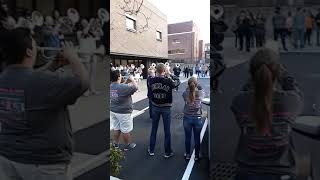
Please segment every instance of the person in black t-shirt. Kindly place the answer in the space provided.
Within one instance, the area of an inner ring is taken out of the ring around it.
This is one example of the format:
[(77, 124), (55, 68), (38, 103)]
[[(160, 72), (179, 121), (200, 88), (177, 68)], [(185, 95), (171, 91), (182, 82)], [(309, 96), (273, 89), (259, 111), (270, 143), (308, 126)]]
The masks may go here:
[[(48, 65), (48, 72), (44, 72), (33, 68), (35, 64), (37, 52), (37, 45), (32, 37), (30, 29), (18, 28), (2, 33), (0, 39), (0, 51), (2, 59), (6, 66), (3, 73), (0, 76), (0, 166), (0, 179), (3, 180), (71, 180), (70, 164), (73, 153), (73, 134), (71, 126), (69, 112), (67, 106), (74, 104), (81, 95), (88, 89), (89, 83), (89, 78), (88, 73), (77, 57), (77, 53), (71, 42), (62, 43), (63, 52), (54, 60)], [(52, 73), (65, 64), (70, 64), (74, 77), (61, 77)]]

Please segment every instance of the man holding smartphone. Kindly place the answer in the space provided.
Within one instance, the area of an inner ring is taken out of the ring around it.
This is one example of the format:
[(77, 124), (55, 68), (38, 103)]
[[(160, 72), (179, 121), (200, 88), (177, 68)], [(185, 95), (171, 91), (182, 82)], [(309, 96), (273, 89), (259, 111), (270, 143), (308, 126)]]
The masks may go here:
[[(24, 28), (19, 28), (8, 31), (3, 31), (0, 35), (0, 58), (5, 64), (4, 70), (0, 77), (0, 180), (68, 180), (72, 179), (70, 164), (73, 154), (73, 134), (71, 126), (69, 112), (67, 106), (74, 104), (77, 100), (88, 88), (88, 73), (85, 68), (79, 60), (76, 52), (72, 44), (67, 42), (62, 44), (62, 51), (59, 55), (57, 60), (52, 62), (48, 68), (48, 72), (36, 71), (33, 68), (36, 62), (37, 46), (31, 35), (31, 30)], [(73, 71), (73, 77), (60, 77), (54, 73), (49, 71), (54, 71), (68, 63)]]
[(125, 144), (124, 151), (130, 150), (136, 147), (135, 143), (131, 142), (131, 138), (130, 133), (133, 129), (133, 119), (132, 115), (133, 109), (132, 95), (138, 90), (138, 86), (134, 79), (133, 75), (129, 75), (129, 77), (126, 83), (121, 83), (122, 76), (119, 70), (114, 70), (116, 71), (111, 71), (111, 77), (110, 75), (111, 80), (110, 89), (110, 120), (111, 120), (114, 132), (114, 140), (113, 145), (115, 148), (119, 148), (120, 137), (122, 134)]

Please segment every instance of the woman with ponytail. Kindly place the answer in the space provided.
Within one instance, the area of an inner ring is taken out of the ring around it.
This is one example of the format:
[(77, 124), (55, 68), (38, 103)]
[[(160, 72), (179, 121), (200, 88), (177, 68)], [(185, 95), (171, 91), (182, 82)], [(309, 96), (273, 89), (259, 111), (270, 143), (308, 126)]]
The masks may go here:
[(200, 150), (200, 135), (203, 124), (202, 117), (202, 110), (201, 101), (204, 97), (204, 92), (202, 88), (195, 77), (191, 77), (188, 81), (188, 86), (186, 90), (184, 91), (183, 96), (185, 102), (183, 123), (185, 132), (185, 145), (186, 151), (184, 155), (187, 160), (191, 159), (190, 158), (191, 153), (190, 151), (191, 141), (192, 129), (194, 134), (195, 154), (195, 161), (198, 161), (200, 158), (199, 154)]
[(239, 171), (236, 180), (279, 180), (285, 177), (289, 180), (295, 180), (295, 159), (293, 150), (294, 148), (291, 139), (291, 126), (297, 116), (301, 113), (303, 105), (303, 97), (293, 77), (289, 76), (288, 73), (279, 62), (279, 54), (269, 49), (260, 49), (253, 57), (250, 62), (250, 80), (241, 91), (233, 100), (231, 108), (234, 114), (241, 131), (241, 133), (236, 154), (236, 161), (239, 167)]

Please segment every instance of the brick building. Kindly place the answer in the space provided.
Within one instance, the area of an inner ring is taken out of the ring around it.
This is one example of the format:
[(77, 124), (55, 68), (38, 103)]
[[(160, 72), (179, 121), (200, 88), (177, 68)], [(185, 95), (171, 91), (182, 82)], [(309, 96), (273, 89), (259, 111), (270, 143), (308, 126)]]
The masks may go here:
[(189, 21), (187, 22), (183, 22), (179, 23), (171, 24), (168, 25), (168, 53), (169, 59), (170, 59), (176, 62), (193, 63), (199, 60), (199, 30), (195, 23), (193, 21)]
[(204, 57), (206, 61), (210, 60), (210, 43), (206, 43), (205, 45), (204, 52)]
[(198, 50), (199, 55), (198, 58), (199, 60), (203, 60), (204, 58), (204, 41), (203, 40), (199, 40), (199, 47), (198, 45), (199, 49), (199, 52)]
[[(140, 10), (142, 13), (135, 14), (125, 13), (122, 7), (125, 7), (125, 0), (112, 0), (110, 6), (110, 44), (110, 55), (112, 63), (118, 65), (127, 65), (134, 64), (137, 66), (143, 63), (147, 68), (154, 62), (166, 62), (168, 58), (167, 22), (167, 16), (154, 6), (154, 5), (147, 1), (144, 2)], [(147, 22), (145, 16), (150, 18)], [(147, 25), (146, 29), (141, 28)]]

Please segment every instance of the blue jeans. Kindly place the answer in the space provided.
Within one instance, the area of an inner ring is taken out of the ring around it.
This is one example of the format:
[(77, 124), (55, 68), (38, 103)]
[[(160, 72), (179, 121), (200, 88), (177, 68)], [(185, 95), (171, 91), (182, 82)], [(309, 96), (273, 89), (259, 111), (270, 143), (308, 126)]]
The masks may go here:
[(200, 117), (191, 116), (187, 116), (185, 115), (183, 119), (183, 123), (185, 132), (185, 143), (186, 153), (189, 154), (190, 154), (191, 139), (192, 131), (193, 129), (194, 136), (195, 152), (195, 156), (199, 157), (200, 149), (200, 138), (201, 130), (203, 125), (202, 118)]
[[(235, 180), (282, 180), (281, 177), (283, 175), (266, 175), (250, 174), (246, 174), (243, 173), (239, 174), (235, 177)], [(295, 179), (291, 177), (287, 177), (290, 178), (285, 180), (293, 180)]]
[(149, 149), (150, 147), (150, 152), (154, 152), (156, 142), (157, 134), (158, 127), (160, 119), (160, 116), (162, 116), (164, 129), (165, 137), (165, 144), (164, 142), (165, 149), (165, 153), (167, 153), (167, 154), (172, 152), (171, 145), (171, 134), (170, 130), (171, 116), (171, 107), (158, 107), (153, 105), (152, 110), (152, 127), (150, 139), (150, 144)]
[(304, 40), (305, 42), (304, 38), (305, 34), (305, 30), (303, 29), (295, 29), (294, 36), (294, 44), (295, 48), (298, 48), (298, 43), (300, 40), (300, 48), (303, 48), (304, 46)]

